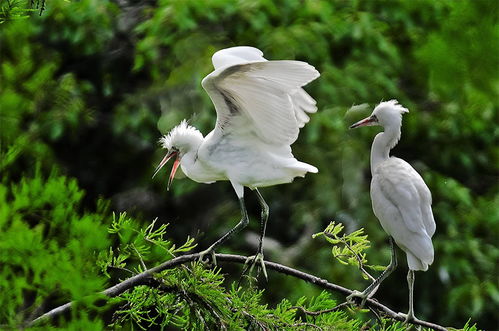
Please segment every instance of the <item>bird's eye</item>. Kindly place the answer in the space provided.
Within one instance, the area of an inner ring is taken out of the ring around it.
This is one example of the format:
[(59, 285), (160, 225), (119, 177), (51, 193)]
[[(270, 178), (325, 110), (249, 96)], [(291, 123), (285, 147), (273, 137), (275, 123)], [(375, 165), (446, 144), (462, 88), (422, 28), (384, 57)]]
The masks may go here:
[(371, 117), (374, 121), (378, 122), (378, 119), (376, 115), (372, 115)]

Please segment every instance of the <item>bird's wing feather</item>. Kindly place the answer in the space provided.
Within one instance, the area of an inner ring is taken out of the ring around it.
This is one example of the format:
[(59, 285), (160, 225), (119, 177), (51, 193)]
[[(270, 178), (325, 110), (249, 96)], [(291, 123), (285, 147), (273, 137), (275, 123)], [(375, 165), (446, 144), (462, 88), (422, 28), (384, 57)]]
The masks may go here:
[[(433, 260), (433, 250), (431, 242), (431, 237), (435, 230), (435, 224), (431, 210), (431, 196), (427, 187), (420, 175), (406, 162), (400, 159), (393, 157), (379, 165), (373, 174), (372, 197), (374, 209), (380, 221), (398, 232), (399, 233), (389, 233), (398, 241), (396, 237), (403, 238), (404, 244), (410, 251), (424, 262), (429, 263)], [(396, 208), (399, 212), (385, 213), (388, 208)], [(403, 227), (396, 223), (403, 222)]]
[[(302, 117), (307, 109), (312, 113), (312, 106), (311, 97), (303, 93), (300, 88), (319, 76), (314, 67), (304, 62), (283, 60), (285, 61), (261, 61), (238, 64), (217, 69), (202, 80), (202, 85), (211, 97), (217, 111), (217, 124), (215, 130), (231, 130), (231, 122), (234, 117), (244, 117), (246, 125), (252, 128), (256, 135), (263, 141), (269, 144), (290, 144), (296, 140), (300, 127), (309, 119)], [(297, 118), (298, 108), (301, 117)]]
[(374, 212), (386, 232), (393, 237), (398, 246), (404, 250), (407, 254), (407, 258), (409, 266), (412, 270), (426, 270), (428, 265), (432, 263), (433, 259), (433, 248), (430, 237), (424, 231), (416, 232), (412, 231), (406, 226), (401, 212), (393, 202), (387, 198), (387, 196), (381, 193), (380, 183), (375, 175), (371, 187), (371, 192)]
[(295, 113), (299, 128), (301, 128), (307, 123), (308, 123), (310, 119), (307, 113), (315, 113), (317, 110), (316, 102), (304, 89), (300, 88), (293, 94), (291, 96), (294, 107)]
[(431, 193), (424, 181), (418, 173), (414, 170), (415, 175), (420, 178), (413, 182), (419, 194), (421, 202), (421, 206), (422, 218), (424, 226), (429, 236), (432, 237), (436, 229), (436, 225), (431, 207), (432, 201)]
[(431, 224), (432, 220), (426, 218), (428, 207), (431, 212), (431, 195), (429, 190), (421, 177), (408, 163), (401, 159), (393, 157), (376, 167), (375, 175), (378, 179), (381, 191), (387, 199), (393, 202), (401, 212), (406, 226), (412, 231), (417, 232), (423, 230), (428, 233), (432, 228)]
[(217, 69), (237, 64), (247, 63), (251, 61), (267, 61), (263, 56), (263, 52), (255, 47), (247, 46), (237, 46), (234, 47), (223, 49), (216, 52), (212, 57), (212, 62), (215, 69)]

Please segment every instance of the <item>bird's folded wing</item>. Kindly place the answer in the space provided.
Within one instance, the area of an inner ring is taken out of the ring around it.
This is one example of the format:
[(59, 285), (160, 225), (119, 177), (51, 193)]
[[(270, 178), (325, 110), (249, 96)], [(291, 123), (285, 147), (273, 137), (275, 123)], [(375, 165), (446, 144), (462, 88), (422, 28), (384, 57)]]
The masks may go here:
[(436, 229), (431, 210), (431, 195), (428, 188), (419, 174), (406, 162), (397, 158), (391, 158), (391, 164), (377, 168), (375, 174), (381, 191), (389, 201), (399, 209), (406, 227), (413, 232), (419, 232), (424, 231), (431, 237)]
[(237, 117), (246, 117), (247, 125), (252, 127), (257, 136), (268, 144), (290, 144), (296, 140), (300, 128), (309, 120), (305, 112), (315, 112), (315, 101), (300, 88), (319, 76), (314, 67), (304, 62), (296, 61), (266, 61), (240, 64), (217, 69), (205, 78), (202, 83), (215, 105), (217, 112), (217, 130), (231, 130), (231, 120)]
[(422, 202), (421, 208), (423, 224), (429, 236), (432, 237), (436, 229), (436, 225), (431, 207), (432, 201), (431, 193), (424, 181), (417, 172), (414, 171), (419, 179), (414, 182), (414, 184), (418, 192)]
[(408, 206), (407, 201), (411, 201), (407, 197), (401, 198), (407, 193), (402, 190), (394, 191), (389, 183), (388, 185), (389, 180), (379, 180), (374, 186), (378, 186), (379, 190), (384, 195), (375, 202), (373, 196), (373, 205), (375, 212), (383, 226), (401, 248), (410, 253), (423, 263), (432, 264), (434, 255), (431, 238), (427, 233), (424, 228), (420, 217), (421, 213), (418, 208)]

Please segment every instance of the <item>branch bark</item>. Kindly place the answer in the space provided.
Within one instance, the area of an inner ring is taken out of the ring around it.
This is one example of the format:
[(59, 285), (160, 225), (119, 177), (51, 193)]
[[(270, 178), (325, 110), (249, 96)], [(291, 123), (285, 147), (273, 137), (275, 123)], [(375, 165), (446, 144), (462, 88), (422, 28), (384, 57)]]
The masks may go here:
[[(129, 278), (105, 290), (101, 293), (109, 297), (115, 297), (136, 286), (148, 284), (151, 278), (156, 274), (164, 270), (170, 269), (183, 264), (197, 260), (200, 254), (196, 253), (177, 257)], [(289, 267), (284, 265), (268, 261), (264, 261), (266, 268), (287, 275), (298, 278), (332, 292), (336, 292), (346, 296), (351, 294), (352, 290), (343, 287), (329, 282), (326, 280), (315, 276)], [(382, 304), (372, 299), (367, 299), (365, 304), (366, 306), (379, 312), (391, 319), (399, 321), (404, 321), (404, 317)], [(42, 321), (53, 318), (70, 310), (74, 302), (70, 302), (53, 309), (28, 323), (28, 327), (34, 325)], [(223, 262), (244, 264), (248, 258), (244, 256), (228, 254), (216, 254), (217, 261)], [(416, 320), (408, 323), (429, 328), (440, 331), (447, 331), (447, 328), (436, 324), (421, 320)]]

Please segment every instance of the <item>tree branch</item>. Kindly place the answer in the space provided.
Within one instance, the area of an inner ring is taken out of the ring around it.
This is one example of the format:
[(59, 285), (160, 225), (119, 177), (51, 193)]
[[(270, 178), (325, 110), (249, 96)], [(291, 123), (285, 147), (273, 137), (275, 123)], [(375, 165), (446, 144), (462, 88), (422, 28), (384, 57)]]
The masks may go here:
[[(148, 284), (151, 278), (156, 274), (160, 272), (189, 262), (196, 261), (199, 257), (199, 253), (194, 253), (177, 257), (129, 278), (128, 279), (105, 290), (101, 293), (109, 297), (115, 297), (130, 289), (134, 288), (135, 286)], [(353, 291), (315, 276), (289, 267), (284, 265), (268, 261), (264, 261), (266, 268), (287, 275), (298, 278), (332, 292), (337, 292), (347, 297)], [(405, 321), (403, 317), (384, 305), (372, 299), (367, 299), (365, 305), (370, 308), (380, 312), (388, 318), (399, 321)], [(28, 327), (48, 319), (53, 318), (70, 310), (74, 302), (70, 302), (53, 309), (37, 318), (32, 321), (28, 322)], [(217, 261), (224, 262), (245, 264), (247, 257), (238, 255), (226, 254), (216, 254)], [(410, 321), (411, 324), (418, 325), (440, 331), (448, 331), (445, 327), (432, 323), (420, 320)]]

